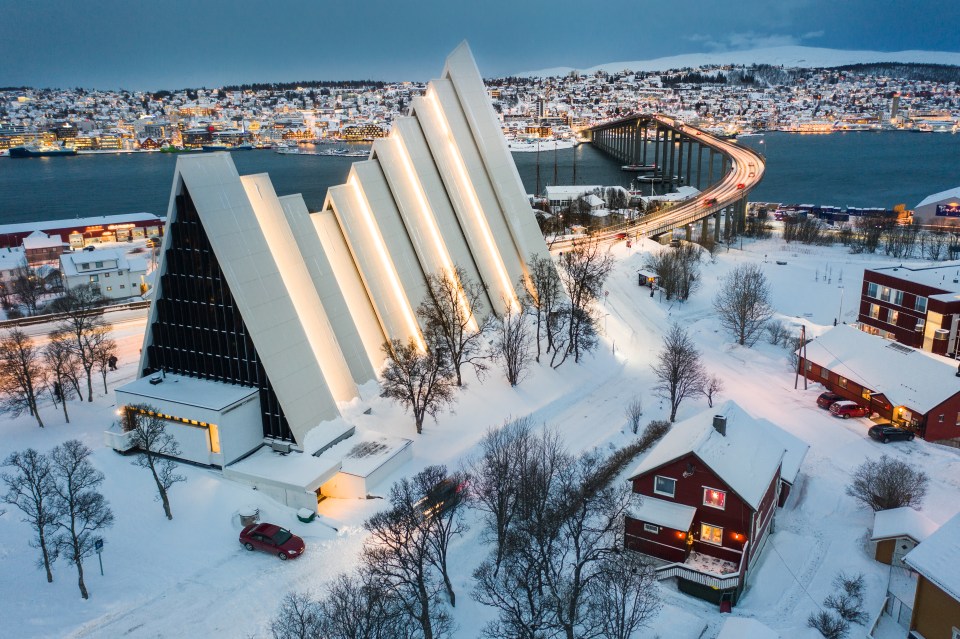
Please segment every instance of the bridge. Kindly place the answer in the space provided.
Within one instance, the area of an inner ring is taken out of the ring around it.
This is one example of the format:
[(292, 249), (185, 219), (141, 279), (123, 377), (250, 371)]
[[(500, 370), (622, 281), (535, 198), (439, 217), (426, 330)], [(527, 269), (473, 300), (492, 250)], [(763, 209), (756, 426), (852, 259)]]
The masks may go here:
[[(640, 175), (650, 174), (649, 179), (673, 186), (680, 183), (695, 186), (702, 191), (698, 196), (635, 220), (605, 228), (594, 236), (601, 240), (621, 237), (655, 237), (679, 228), (684, 228), (689, 241), (693, 223), (702, 223), (701, 237), (709, 237), (711, 218), (714, 241), (720, 241), (722, 222), (724, 238), (743, 233), (745, 227), (747, 198), (750, 192), (762, 179), (765, 169), (764, 158), (752, 150), (665, 115), (655, 114), (636, 114), (599, 124), (582, 131), (596, 148), (627, 165), (633, 165)], [(570, 240), (551, 244), (551, 249), (561, 249), (570, 244)]]

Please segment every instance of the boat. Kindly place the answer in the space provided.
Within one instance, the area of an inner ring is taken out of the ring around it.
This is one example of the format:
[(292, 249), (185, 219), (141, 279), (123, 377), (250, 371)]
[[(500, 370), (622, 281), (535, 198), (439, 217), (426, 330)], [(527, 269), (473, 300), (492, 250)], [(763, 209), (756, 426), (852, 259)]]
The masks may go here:
[(200, 149), (192, 148), (180, 147), (169, 145), (170, 146), (161, 147), (160, 150), (161, 153), (170, 153), (193, 152), (197, 151)]
[(212, 144), (200, 146), (203, 152), (233, 151), (253, 150), (254, 146), (250, 144), (231, 145)]
[(645, 165), (633, 164), (623, 165), (621, 167), (621, 171), (634, 172), (652, 172), (656, 170), (657, 166), (656, 164)]
[(53, 157), (62, 156), (74, 156), (78, 154), (75, 149), (58, 146), (40, 145), (22, 146), (9, 148), (9, 156), (12, 158)]

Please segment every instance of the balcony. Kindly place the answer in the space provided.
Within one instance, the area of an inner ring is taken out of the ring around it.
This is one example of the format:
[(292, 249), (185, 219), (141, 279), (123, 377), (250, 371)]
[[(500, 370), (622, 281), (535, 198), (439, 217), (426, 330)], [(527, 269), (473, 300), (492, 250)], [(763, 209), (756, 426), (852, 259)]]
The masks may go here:
[(655, 572), (659, 580), (675, 577), (720, 590), (731, 590), (742, 586), (746, 571), (746, 561), (749, 542), (744, 545), (743, 553), (739, 564), (692, 551), (684, 562), (670, 563), (655, 568)]

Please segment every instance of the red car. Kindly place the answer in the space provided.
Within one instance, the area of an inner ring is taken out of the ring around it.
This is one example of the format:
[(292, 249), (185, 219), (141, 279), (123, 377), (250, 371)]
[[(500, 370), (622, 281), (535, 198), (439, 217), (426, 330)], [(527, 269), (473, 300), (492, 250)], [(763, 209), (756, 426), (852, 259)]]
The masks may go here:
[(743, 183), (739, 183), (736, 185), (736, 189), (743, 189), (745, 188), (745, 184)]
[(282, 527), (267, 523), (247, 525), (241, 532), (239, 538), (240, 543), (249, 551), (260, 550), (275, 554), (282, 560), (299, 556), (305, 551), (305, 545), (303, 540)]
[(615, 239), (619, 240), (623, 240), (627, 238), (627, 233), (623, 232), (624, 233), (617, 233), (615, 237)]
[(869, 415), (870, 411), (866, 408), (852, 401), (843, 400), (833, 403), (830, 407), (830, 412), (836, 417), (841, 417), (845, 419), (852, 417), (861, 417)]

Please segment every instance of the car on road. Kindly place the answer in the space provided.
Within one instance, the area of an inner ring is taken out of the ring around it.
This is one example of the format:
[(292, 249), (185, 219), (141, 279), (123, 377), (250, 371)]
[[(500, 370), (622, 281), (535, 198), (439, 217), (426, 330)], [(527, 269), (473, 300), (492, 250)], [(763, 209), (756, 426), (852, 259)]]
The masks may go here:
[(827, 410), (836, 402), (844, 399), (843, 397), (833, 392), (827, 391), (819, 395), (817, 399), (817, 405), (821, 408)]
[(288, 530), (276, 525), (268, 523), (260, 523), (246, 526), (239, 535), (239, 542), (249, 551), (259, 550), (277, 555), (282, 560), (298, 557), (305, 551), (305, 544), (303, 539), (295, 535)]
[(736, 189), (744, 189), (745, 187), (745, 183), (739, 183), (736, 185)]
[(841, 400), (833, 403), (830, 407), (830, 412), (836, 417), (847, 419), (851, 417), (861, 417), (869, 415), (870, 411), (865, 407), (860, 405), (855, 402), (847, 400)]
[(715, 205), (717, 203), (717, 199), (712, 197), (708, 197), (703, 200), (703, 206), (707, 207)]
[(623, 232), (619, 233), (617, 233), (615, 237), (616, 240), (623, 240), (627, 238), (627, 233)]
[(886, 443), (891, 441), (902, 440), (911, 441), (915, 438), (915, 433), (907, 429), (890, 424), (882, 424), (871, 427), (868, 431), (868, 435), (873, 439)]
[(466, 494), (466, 482), (458, 480), (452, 477), (447, 477), (439, 482), (427, 491), (426, 495), (417, 504), (422, 510), (424, 516), (429, 517), (436, 515), (442, 515), (459, 504), (464, 498)]

